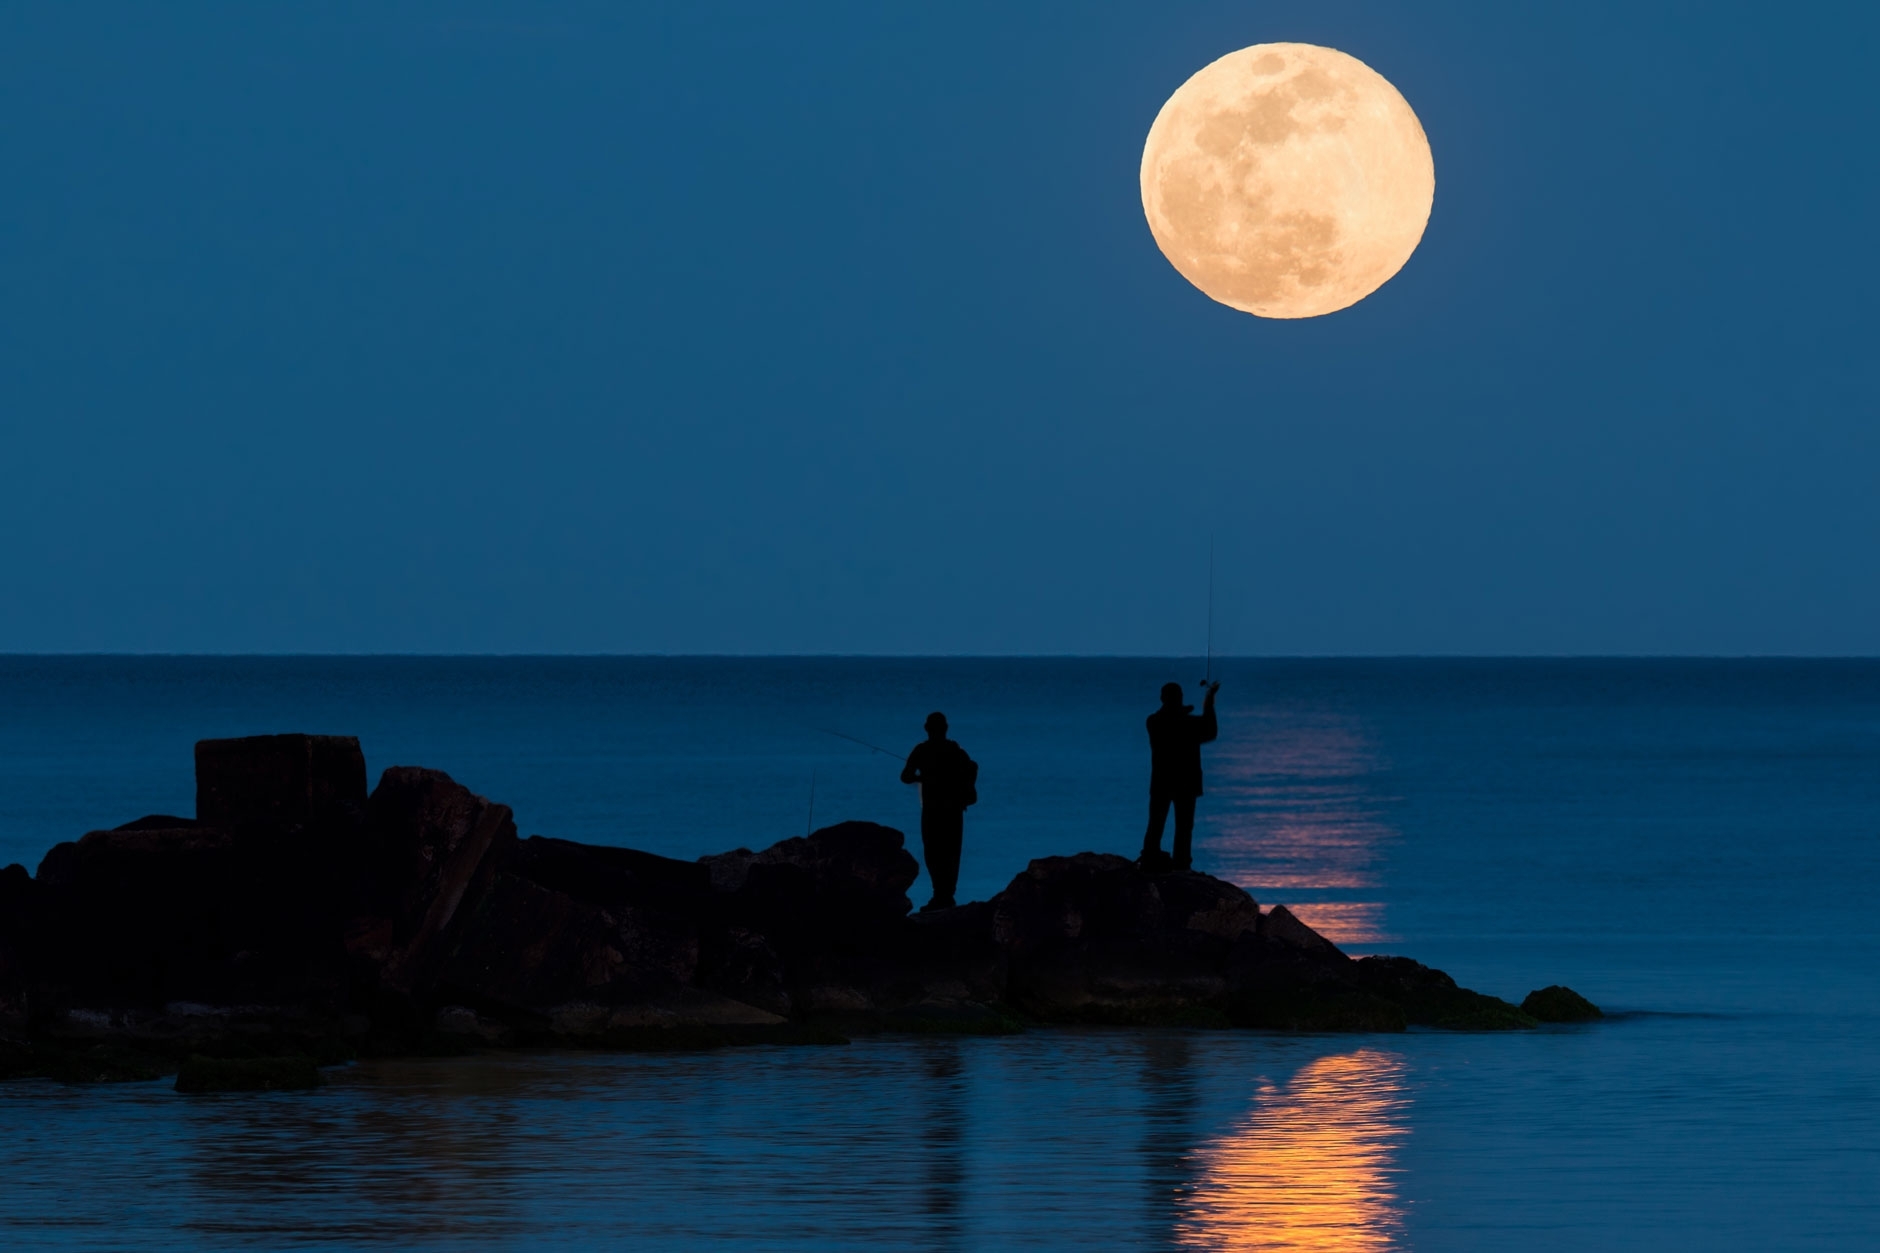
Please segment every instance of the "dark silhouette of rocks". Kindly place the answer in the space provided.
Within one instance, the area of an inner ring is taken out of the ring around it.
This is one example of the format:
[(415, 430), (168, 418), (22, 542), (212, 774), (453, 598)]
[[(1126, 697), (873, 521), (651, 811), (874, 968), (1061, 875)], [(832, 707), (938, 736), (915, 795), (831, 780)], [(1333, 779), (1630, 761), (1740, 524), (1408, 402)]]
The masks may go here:
[(339, 737), (271, 736), (198, 745), (198, 817), (155, 815), (52, 848), (33, 877), (17, 866), (0, 871), (0, 1076), (34, 1074), (77, 1080), (148, 1078), (193, 1057), (183, 1090), (288, 1085), (300, 1066), (354, 1056), (548, 1043), (622, 1048), (701, 1047), (757, 1041), (831, 1042), (861, 1030), (1005, 1032), (1033, 1023), (1174, 1024), (1307, 1030), (1498, 1029), (1598, 1011), (1564, 988), (1543, 989), (1520, 1010), (1406, 958), (1351, 959), (1280, 905), (1264, 912), (1242, 889), (1200, 873), (1149, 874), (1125, 857), (1094, 853), (1036, 859), (992, 900), (914, 915), (907, 893), (919, 871), (898, 830), (847, 821), (755, 852), (744, 848), (691, 861), (537, 836), (519, 840), (511, 811), (431, 769), (391, 767), (368, 796), (358, 741)]
[(1559, 985), (1552, 985), (1529, 993), (1522, 1003), (1521, 1010), (1541, 1022), (1565, 1023), (1595, 1020), (1605, 1016), (1598, 1007), (1570, 989)]

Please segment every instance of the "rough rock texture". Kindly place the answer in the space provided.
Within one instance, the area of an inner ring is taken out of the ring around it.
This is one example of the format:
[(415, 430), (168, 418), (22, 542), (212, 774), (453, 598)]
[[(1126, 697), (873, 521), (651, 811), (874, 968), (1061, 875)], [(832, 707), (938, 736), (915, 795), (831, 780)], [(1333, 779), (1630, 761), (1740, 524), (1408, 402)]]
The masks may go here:
[(394, 767), (385, 771), (369, 802), (369, 838), (383, 876), (371, 903), (390, 912), (390, 950), (380, 976), (386, 987), (409, 995), (427, 990), (455, 948), (467, 918), (472, 917), (512, 853), (518, 838), (510, 809), (474, 794), (442, 772), (412, 767)]
[[(1407, 1024), (1482, 1030), (1525, 1026), (1592, 1008), (1564, 988), (1542, 989), (1523, 1011), (1405, 958), (1351, 959), (1280, 905), (1265, 913), (1242, 889), (1200, 873), (1149, 875), (1124, 857), (1093, 853), (1035, 860), (992, 900), (914, 916), (907, 893), (919, 870), (899, 831), (867, 822), (846, 822), (757, 851), (741, 849), (692, 862), (538, 836), (519, 841), (510, 811), (432, 769), (391, 767), (367, 797), (358, 743), (337, 737), (271, 736), (200, 744), (197, 818), (155, 815), (51, 849), (33, 878), (18, 866), (0, 871), (0, 1077), (34, 1074), (77, 1080), (150, 1077), (195, 1055), (218, 1063), (550, 1043), (627, 1048), (703, 1047), (756, 1041), (831, 1042), (852, 1030), (1007, 1032), (1029, 1021), (1260, 1027), (1293, 1030), (1402, 1030)], [(193, 1066), (203, 1073), (240, 1076), (244, 1066)]]

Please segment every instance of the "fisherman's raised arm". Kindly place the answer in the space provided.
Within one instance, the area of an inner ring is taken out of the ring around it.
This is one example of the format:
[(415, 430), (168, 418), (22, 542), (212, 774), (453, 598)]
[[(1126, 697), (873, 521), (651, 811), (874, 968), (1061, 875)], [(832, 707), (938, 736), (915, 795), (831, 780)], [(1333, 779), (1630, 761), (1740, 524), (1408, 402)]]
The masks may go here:
[(1215, 711), (1215, 697), (1220, 685), (1217, 681), (1208, 686), (1204, 699), (1202, 712), (1198, 720), (1198, 742), (1204, 743), (1216, 740), (1218, 733), (1218, 724)]

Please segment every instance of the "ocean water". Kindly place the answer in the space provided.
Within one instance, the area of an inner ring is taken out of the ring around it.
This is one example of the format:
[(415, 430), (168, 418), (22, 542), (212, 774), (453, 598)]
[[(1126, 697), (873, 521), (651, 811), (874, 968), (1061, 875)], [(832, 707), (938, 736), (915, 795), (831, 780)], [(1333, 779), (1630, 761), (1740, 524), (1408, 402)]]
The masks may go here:
[[(1405, 952), (1508, 999), (1563, 981), (1612, 1012), (1599, 1024), (1504, 1035), (1289, 1036), (1230, 1032), (1040, 1031), (996, 1040), (872, 1037), (842, 1048), (741, 1050), (682, 1056), (539, 1054), (351, 1065), (316, 1093), (185, 1098), (161, 1083), (82, 1089), (37, 1082), (0, 1085), (0, 1248), (582, 1248), (1875, 1249), (1880, 1237), (1880, 661), (1215, 660), (1223, 718), (1197, 826), (1197, 865), (1295, 909), (1352, 952)], [(195, 738), (290, 730), (359, 734), (370, 766), (429, 764), (514, 807), (521, 830), (687, 855), (767, 843), (851, 816), (916, 830), (916, 802), (891, 759), (826, 733), (832, 729), (904, 753), (936, 707), (981, 765), (980, 804), (969, 814), (961, 896), (989, 896), (1033, 857), (1090, 848), (1134, 853), (1146, 812), (1146, 716), (1163, 681), (1199, 679), (1198, 660), (814, 659), (0, 658), (0, 859), (34, 866), (51, 843), (151, 812), (191, 813)]]

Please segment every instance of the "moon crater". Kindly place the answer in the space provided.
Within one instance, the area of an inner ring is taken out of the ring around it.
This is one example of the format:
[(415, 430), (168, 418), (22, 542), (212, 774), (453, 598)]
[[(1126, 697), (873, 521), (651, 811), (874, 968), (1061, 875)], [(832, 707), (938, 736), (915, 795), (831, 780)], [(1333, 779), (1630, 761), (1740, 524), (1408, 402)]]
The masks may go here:
[(1336, 50), (1301, 44), (1263, 44), (1233, 52), (1198, 71), (1163, 106), (1148, 134), (1141, 165), (1142, 204), (1155, 241), (1175, 268), (1211, 298), (1240, 310), (1269, 318), (1307, 318), (1345, 308), (1369, 295), (1400, 270), (1421, 239), (1433, 201), (1434, 165), (1422, 126), (1397, 89), (1364, 63)]

